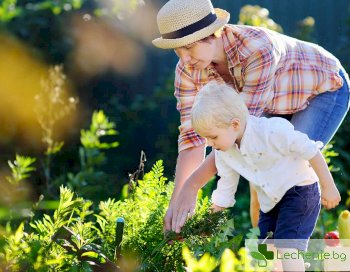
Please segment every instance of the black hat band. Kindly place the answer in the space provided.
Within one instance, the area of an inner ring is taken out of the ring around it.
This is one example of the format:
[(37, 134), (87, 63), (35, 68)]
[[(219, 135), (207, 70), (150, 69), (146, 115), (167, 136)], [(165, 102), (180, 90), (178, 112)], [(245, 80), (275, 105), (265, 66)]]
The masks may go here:
[(171, 32), (163, 34), (162, 33), (162, 38), (165, 39), (176, 39), (184, 37), (204, 28), (208, 26), (214, 22), (217, 18), (216, 14), (215, 13), (211, 13), (206, 16), (200, 20), (192, 24), (178, 30)]

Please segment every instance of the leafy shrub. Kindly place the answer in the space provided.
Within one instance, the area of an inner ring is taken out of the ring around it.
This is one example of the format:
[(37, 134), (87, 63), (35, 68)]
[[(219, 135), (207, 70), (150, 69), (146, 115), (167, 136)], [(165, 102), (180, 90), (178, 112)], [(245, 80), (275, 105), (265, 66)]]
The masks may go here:
[[(97, 264), (116, 261), (123, 271), (185, 271), (184, 255), (188, 268), (194, 264), (194, 258), (211, 263), (213, 269), (219, 269), (220, 260), (221, 256), (232, 255), (238, 254), (243, 235), (233, 235), (233, 220), (227, 220), (227, 212), (215, 213), (209, 213), (210, 202), (207, 197), (198, 200), (196, 214), (185, 224), (178, 240), (179, 236), (171, 233), (164, 237), (162, 220), (173, 189), (173, 183), (168, 181), (163, 175), (164, 169), (161, 161), (158, 161), (149, 173), (144, 174), (144, 178), (130, 184), (130, 192), (124, 200), (109, 199), (99, 203), (99, 211), (94, 213), (92, 202), (76, 196), (72, 191), (65, 187), (60, 187), (60, 201), (53, 214), (35, 215), (29, 222), (23, 221), (14, 232), (9, 225), (5, 233), (1, 234), (0, 267), (5, 271), (91, 271), (91, 259)], [(115, 253), (116, 243), (116, 219), (122, 216), (126, 221), (122, 243), (122, 257), (117, 257)], [(68, 229), (70, 235), (68, 240), (61, 239), (67, 234), (61, 234)], [(232, 252), (228, 253), (225, 248), (231, 248)], [(192, 271), (210, 271), (197, 269)], [(211, 258), (204, 257), (210, 254)], [(87, 256), (90, 261), (86, 261)]]

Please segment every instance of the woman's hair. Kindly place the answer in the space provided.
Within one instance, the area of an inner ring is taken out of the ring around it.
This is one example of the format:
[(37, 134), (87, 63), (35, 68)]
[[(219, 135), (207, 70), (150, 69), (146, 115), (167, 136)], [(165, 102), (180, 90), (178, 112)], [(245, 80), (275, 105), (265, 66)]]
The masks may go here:
[(244, 102), (236, 90), (225, 84), (211, 81), (199, 90), (199, 91), (195, 98), (191, 113), (191, 118), (192, 126), (196, 132), (201, 132), (206, 131), (214, 126), (216, 127), (223, 128), (229, 126), (234, 118), (238, 118), (243, 123), (245, 123), (249, 114), (248, 110)]
[(223, 28), (222, 26), (221, 28), (216, 31), (212, 34), (207, 37), (204, 38), (196, 42), (208, 42), (212, 39), (219, 38), (222, 36)]

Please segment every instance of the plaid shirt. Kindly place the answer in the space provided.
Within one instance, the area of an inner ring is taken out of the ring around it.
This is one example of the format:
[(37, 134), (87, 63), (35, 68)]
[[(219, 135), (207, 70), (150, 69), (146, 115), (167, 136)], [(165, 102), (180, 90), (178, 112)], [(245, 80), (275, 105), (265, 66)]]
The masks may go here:
[[(339, 74), (341, 66), (339, 62), (335, 57), (320, 46), (295, 39), (264, 28), (236, 25), (226, 25), (222, 34), (223, 43), (228, 62), (229, 71), (232, 77), (232, 81), (227, 83), (239, 92), (252, 115), (259, 116), (264, 112), (275, 114), (291, 114), (306, 108), (309, 100), (318, 94), (328, 91), (334, 91), (342, 87), (343, 81)], [(212, 64), (202, 70), (196, 69), (192, 66), (186, 65), (179, 61), (176, 67), (175, 76), (175, 96), (177, 100), (177, 108), (180, 113), (181, 124), (178, 128), (180, 132), (178, 142), (179, 152), (188, 148), (204, 144), (205, 140), (196, 134), (192, 128), (190, 115), (194, 99), (199, 89), (211, 80), (224, 81)]]

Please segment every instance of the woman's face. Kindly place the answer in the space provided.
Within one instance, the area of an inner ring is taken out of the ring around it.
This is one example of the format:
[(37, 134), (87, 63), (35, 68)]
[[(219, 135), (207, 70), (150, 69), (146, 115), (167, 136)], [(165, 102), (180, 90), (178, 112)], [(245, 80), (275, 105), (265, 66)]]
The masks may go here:
[(208, 39), (198, 41), (182, 47), (176, 48), (175, 52), (180, 59), (184, 64), (188, 64), (192, 65), (195, 69), (203, 69), (207, 67), (214, 60), (215, 52), (215, 39), (211, 38), (206, 38)]

